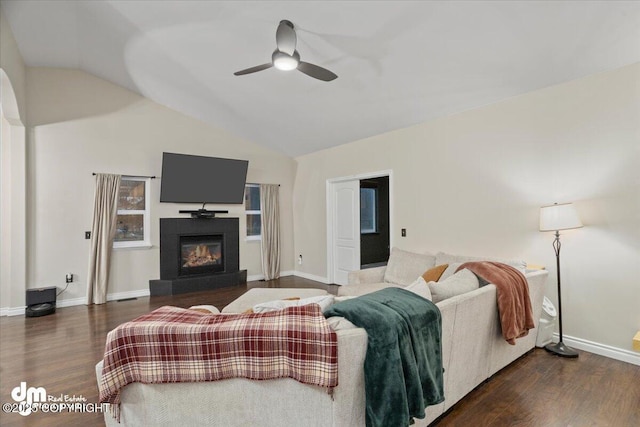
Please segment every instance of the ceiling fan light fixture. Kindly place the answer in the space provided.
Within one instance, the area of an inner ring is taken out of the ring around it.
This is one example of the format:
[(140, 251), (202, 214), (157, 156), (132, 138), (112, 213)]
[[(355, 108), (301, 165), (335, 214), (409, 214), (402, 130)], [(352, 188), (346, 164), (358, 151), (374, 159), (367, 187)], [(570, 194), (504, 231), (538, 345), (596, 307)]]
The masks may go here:
[(278, 26), (276, 33), (276, 48), (273, 52), (271, 62), (241, 70), (233, 73), (234, 75), (239, 76), (259, 72), (274, 67), (280, 70), (288, 71), (296, 69), (302, 73), (317, 80), (328, 82), (336, 79), (338, 76), (334, 73), (320, 66), (307, 62), (301, 62), (299, 53), (295, 50), (297, 39), (293, 24), (287, 20), (282, 20)]
[(299, 63), (299, 56), (296, 50), (293, 55), (289, 55), (283, 52), (276, 50), (272, 56), (272, 60), (274, 67), (280, 70), (286, 71), (293, 70), (297, 68)]

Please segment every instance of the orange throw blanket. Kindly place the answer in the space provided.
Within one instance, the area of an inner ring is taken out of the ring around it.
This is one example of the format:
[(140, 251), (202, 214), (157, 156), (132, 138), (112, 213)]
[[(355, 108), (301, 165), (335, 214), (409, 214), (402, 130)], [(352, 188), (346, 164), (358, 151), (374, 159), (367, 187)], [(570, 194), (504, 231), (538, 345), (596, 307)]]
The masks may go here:
[(481, 262), (470, 262), (462, 264), (457, 270), (468, 269), (488, 282), (495, 285), (497, 289), (497, 302), (503, 337), (510, 345), (515, 345), (515, 339), (526, 336), (529, 330), (535, 328), (527, 280), (523, 274), (513, 267), (501, 263), (485, 261)]

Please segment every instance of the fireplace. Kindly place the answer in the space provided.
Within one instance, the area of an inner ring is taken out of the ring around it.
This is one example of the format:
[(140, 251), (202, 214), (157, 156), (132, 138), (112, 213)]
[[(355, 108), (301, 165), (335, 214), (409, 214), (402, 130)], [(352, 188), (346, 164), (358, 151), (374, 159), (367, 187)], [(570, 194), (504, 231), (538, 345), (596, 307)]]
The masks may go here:
[(235, 285), (246, 282), (246, 270), (239, 270), (239, 218), (160, 218), (160, 280), (149, 280), (151, 295), (171, 295)]
[(212, 236), (180, 236), (180, 262), (179, 277), (185, 276), (216, 273), (224, 271), (224, 257), (223, 242), (224, 240), (222, 235), (214, 235)]

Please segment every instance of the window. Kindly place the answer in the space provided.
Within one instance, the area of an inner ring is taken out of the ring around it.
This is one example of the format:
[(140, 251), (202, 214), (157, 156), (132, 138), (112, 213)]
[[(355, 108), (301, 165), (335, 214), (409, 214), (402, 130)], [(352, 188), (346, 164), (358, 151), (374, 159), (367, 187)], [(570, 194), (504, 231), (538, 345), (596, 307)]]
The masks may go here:
[(260, 195), (260, 188), (259, 184), (247, 184), (245, 188), (245, 203), (246, 225), (246, 240), (261, 240), (261, 218)]
[(377, 225), (377, 188), (360, 188), (360, 222), (361, 234), (369, 234), (378, 232)]
[(114, 239), (114, 248), (147, 247), (151, 247), (150, 240), (149, 190), (150, 178), (122, 176), (120, 185), (118, 199), (117, 221), (116, 232)]

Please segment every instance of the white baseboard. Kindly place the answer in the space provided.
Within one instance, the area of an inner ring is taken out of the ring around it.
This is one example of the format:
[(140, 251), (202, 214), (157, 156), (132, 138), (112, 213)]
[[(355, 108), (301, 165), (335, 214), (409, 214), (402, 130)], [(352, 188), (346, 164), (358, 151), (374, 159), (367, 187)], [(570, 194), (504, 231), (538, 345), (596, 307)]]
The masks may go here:
[(148, 288), (146, 289), (141, 289), (141, 290), (121, 292), (107, 295), (107, 301), (115, 301), (119, 300), (150, 296), (150, 292)]
[(24, 315), (25, 313), (26, 306), (21, 306), (23, 307), (6, 307), (0, 308), (0, 316), (11, 316)]
[[(328, 278), (293, 270), (288, 271), (283, 271), (280, 273), (280, 277), (289, 276), (295, 276), (319, 282), (326, 284), (329, 284)], [(260, 274), (261, 275), (255, 275), (247, 276), (247, 281), (255, 281), (264, 280), (264, 275)]]
[[(141, 289), (143, 290), (130, 291), (108, 294), (107, 297), (107, 301), (114, 301), (133, 298), (145, 297), (150, 295), (149, 289)], [(86, 305), (86, 297), (82, 297), (78, 298), (56, 300), (56, 308), (61, 308), (82, 305)], [(26, 306), (20, 307), (10, 307), (0, 308), (0, 316), (11, 316), (24, 315), (25, 313)]]
[[(150, 295), (149, 289), (142, 289), (140, 290), (130, 291), (107, 294), (107, 301), (115, 301), (125, 299), (142, 297), (146, 297)], [(86, 297), (81, 297), (77, 298), (56, 300), (56, 307), (61, 308), (82, 305), (86, 304)], [(26, 306), (20, 307), (4, 307), (0, 308), (0, 316), (15, 316), (24, 315), (25, 313)], [(255, 281), (264, 279), (264, 275), (253, 275), (247, 277), (247, 281)], [(291, 270), (280, 272), (280, 277), (297, 275), (295, 271)], [(306, 275), (301, 277), (303, 277), (318, 281), (323, 281), (322, 278), (316, 277), (318, 276)], [(326, 280), (322, 283), (326, 283)]]
[[(590, 341), (584, 339), (563, 335), (563, 342), (569, 346), (574, 348), (596, 354), (613, 359), (640, 366), (640, 353)], [(559, 341), (559, 337), (558, 333), (553, 333), (554, 341), (555, 342)]]
[[(255, 275), (247, 276), (247, 282), (264, 280), (265, 275), (261, 274), (257, 274), (259, 275)], [(281, 271), (280, 273), (280, 277), (289, 276), (290, 276), (294, 275), (294, 271)]]
[(312, 280), (326, 284), (329, 284), (328, 278), (315, 275), (299, 271), (294, 271), (293, 274), (298, 277), (306, 278), (307, 279)]
[(75, 306), (82, 305), (86, 304), (86, 297), (81, 297), (77, 298), (67, 299), (61, 300), (57, 300), (56, 302), (56, 306), (57, 308), (61, 308)]
[[(107, 296), (107, 301), (114, 301), (126, 299), (142, 297), (146, 297), (150, 295), (149, 289), (141, 289), (141, 290), (121, 292), (109, 294)], [(86, 305), (86, 297), (81, 297), (70, 299), (60, 300), (56, 302), (56, 307), (60, 308), (81, 305)]]

